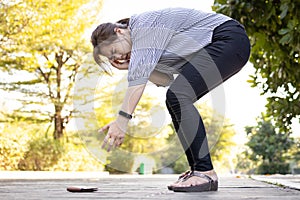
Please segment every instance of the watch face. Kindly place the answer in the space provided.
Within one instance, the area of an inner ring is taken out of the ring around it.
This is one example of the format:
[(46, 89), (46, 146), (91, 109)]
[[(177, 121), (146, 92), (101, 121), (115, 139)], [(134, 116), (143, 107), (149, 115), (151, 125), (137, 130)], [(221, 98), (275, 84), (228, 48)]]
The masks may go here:
[(67, 187), (67, 191), (72, 192), (94, 192), (98, 190), (98, 188), (94, 187), (78, 186), (69, 186), (71, 187)]

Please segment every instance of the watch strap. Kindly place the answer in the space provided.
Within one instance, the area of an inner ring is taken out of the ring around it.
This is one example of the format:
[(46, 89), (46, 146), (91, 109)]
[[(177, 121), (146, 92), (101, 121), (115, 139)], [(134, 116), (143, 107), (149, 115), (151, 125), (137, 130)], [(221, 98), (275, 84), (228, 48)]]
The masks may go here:
[(119, 112), (119, 116), (120, 115), (128, 119), (132, 119), (132, 115), (120, 110)]

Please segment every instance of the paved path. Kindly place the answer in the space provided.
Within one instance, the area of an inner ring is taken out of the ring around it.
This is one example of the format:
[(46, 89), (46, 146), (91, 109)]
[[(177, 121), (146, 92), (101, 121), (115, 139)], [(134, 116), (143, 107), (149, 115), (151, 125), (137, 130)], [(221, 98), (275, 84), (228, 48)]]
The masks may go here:
[[(220, 184), (219, 191), (215, 192), (191, 193), (176, 193), (168, 190), (166, 186), (173, 181), (177, 179), (177, 175), (105, 175), (93, 179), (89, 177), (86, 179), (81, 176), (78, 180), (75, 172), (73, 176), (66, 179), (62, 176), (58, 177), (54, 176), (46, 180), (41, 177), (35, 177), (22, 179), (2, 177), (0, 172), (0, 200), (20, 199), (25, 200), (40, 199), (49, 199), (53, 200), (58, 199), (62, 200), (67, 199), (104, 199), (108, 200), (121, 199), (160, 199), (188, 200), (201, 199), (210, 200), (214, 199), (219, 200), (254, 199), (286, 200), (288, 199), (295, 200), (300, 199), (300, 191), (292, 189), (280, 187), (260, 181), (255, 180), (245, 177), (228, 176), (220, 177)], [(90, 186), (99, 188), (98, 192), (88, 193), (71, 193), (66, 191), (66, 187), (71, 186), (76, 186), (78, 185)]]
[(300, 191), (300, 175), (293, 175), (289, 174), (285, 175), (281, 175), (277, 174), (279, 175), (252, 175), (251, 177), (255, 180), (261, 181), (273, 184), (278, 185), (285, 187), (287, 187), (298, 190)]

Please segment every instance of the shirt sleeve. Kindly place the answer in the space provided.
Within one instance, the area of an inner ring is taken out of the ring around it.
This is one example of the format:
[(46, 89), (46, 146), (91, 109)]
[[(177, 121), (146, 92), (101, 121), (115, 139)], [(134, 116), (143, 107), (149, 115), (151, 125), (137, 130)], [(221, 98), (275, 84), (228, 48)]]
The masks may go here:
[(152, 71), (153, 71), (159, 60), (161, 56), (165, 50), (173, 35), (174, 31), (169, 28), (148, 26), (146, 27), (141, 27), (132, 29), (131, 32), (132, 45), (131, 56), (128, 71), (128, 78), (129, 86), (133, 86), (147, 83)]
[(170, 85), (174, 80), (174, 78), (173, 74), (169, 74), (160, 72), (154, 69), (149, 78), (149, 80), (157, 86), (160, 87), (166, 87)]

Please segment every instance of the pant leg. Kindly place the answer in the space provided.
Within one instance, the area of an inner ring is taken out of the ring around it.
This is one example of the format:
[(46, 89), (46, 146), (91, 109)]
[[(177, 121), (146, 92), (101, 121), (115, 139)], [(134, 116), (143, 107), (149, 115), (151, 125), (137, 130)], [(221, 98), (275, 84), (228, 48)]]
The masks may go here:
[[(185, 92), (190, 93), (186, 90), (191, 90), (190, 85), (187, 81), (182, 74), (183, 80), (179, 76), (175, 81), (182, 86), (186, 86), (185, 90), (181, 90), (182, 87), (175, 87), (175, 89), (168, 89), (167, 93), (166, 104), (170, 114), (176, 131), (185, 153), (190, 166), (191, 170), (205, 171), (213, 169), (213, 167), (210, 156), (207, 142), (205, 128), (202, 120), (200, 115), (198, 111), (193, 104), (195, 97), (191, 98), (185, 95)], [(184, 72), (188, 74), (194, 74), (195, 71), (193, 67), (188, 67)], [(200, 163), (201, 165), (197, 167), (196, 164)], [(192, 91), (192, 96), (194, 95)]]
[(198, 99), (239, 71), (245, 64), (249, 58), (250, 46), (248, 38), (241, 26), (235, 22), (229, 21), (217, 28), (214, 32), (212, 43), (195, 54), (192, 59), (187, 62), (182, 68), (179, 75), (172, 84), (167, 92), (166, 104), (170, 114), (176, 131), (186, 154), (191, 170), (207, 171), (213, 169), (207, 141), (205, 128), (200, 115), (193, 103)]

